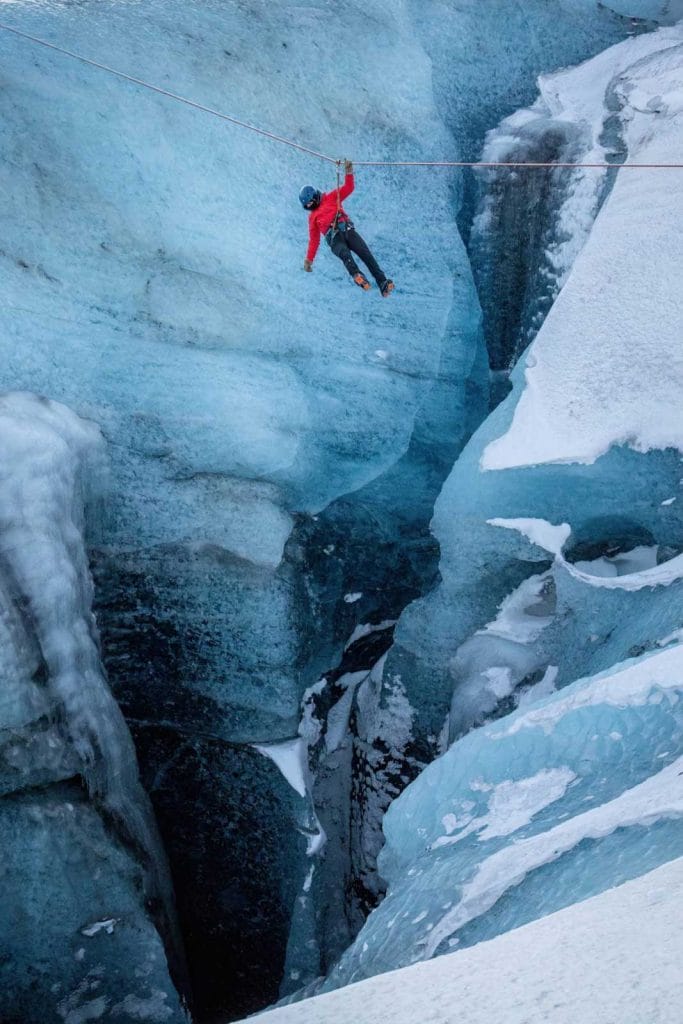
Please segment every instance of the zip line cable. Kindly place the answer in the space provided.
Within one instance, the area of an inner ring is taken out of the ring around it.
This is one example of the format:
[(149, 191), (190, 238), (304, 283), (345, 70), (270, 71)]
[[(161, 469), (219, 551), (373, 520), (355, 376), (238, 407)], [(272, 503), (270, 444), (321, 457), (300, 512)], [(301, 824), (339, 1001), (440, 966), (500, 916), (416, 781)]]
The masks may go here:
[(111, 67), (9, 26), (0, 22), (0, 29), (13, 34), (91, 66), (105, 71), (117, 77), (189, 106), (278, 142), (284, 144), (321, 159), (331, 162), (336, 163), (335, 159), (304, 146), (202, 104), (120, 71)]
[[(108, 73), (121, 79), (255, 133), (264, 137), (340, 167), (342, 161), (205, 105), (126, 73), (40, 38), (0, 22), (0, 30), (4, 31)], [(376, 167), (404, 167), (495, 168), (502, 167), (510, 169), (569, 168), (618, 169), (683, 169), (683, 163), (642, 163), (507, 161), (374, 161), (353, 160), (355, 166)]]

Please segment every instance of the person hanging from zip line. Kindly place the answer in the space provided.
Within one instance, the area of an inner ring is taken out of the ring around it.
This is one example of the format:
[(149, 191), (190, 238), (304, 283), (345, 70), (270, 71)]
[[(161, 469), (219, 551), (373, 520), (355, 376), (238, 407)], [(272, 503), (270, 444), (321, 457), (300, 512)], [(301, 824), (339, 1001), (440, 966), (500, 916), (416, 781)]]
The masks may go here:
[(304, 267), (305, 272), (311, 272), (320, 241), (323, 234), (332, 251), (343, 263), (356, 285), (367, 291), (372, 287), (354, 259), (353, 254), (357, 255), (367, 267), (377, 283), (383, 298), (389, 296), (394, 289), (394, 284), (382, 271), (366, 243), (357, 231), (341, 204), (354, 190), (353, 164), (347, 159), (344, 163), (345, 176), (344, 185), (328, 193), (322, 193), (312, 185), (306, 185), (300, 190), (299, 199), (304, 209), (309, 211), (309, 242)]

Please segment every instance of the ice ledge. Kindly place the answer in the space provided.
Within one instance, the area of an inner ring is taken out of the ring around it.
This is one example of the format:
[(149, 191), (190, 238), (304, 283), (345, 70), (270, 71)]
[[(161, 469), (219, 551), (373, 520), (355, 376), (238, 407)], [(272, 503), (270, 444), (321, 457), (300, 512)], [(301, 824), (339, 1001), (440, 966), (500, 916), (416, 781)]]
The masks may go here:
[(470, 1024), (548, 1024), (576, 1024), (580, 1021), (603, 1024), (636, 1019), (664, 1024), (678, 1024), (683, 993), (683, 974), (680, 970), (681, 951), (680, 916), (683, 899), (683, 858), (679, 858), (644, 876), (486, 942), (446, 956), (378, 976), (340, 990), (260, 1015), (263, 1024), (332, 1024), (352, 1020), (356, 1024), (414, 1024), (419, 1021), (438, 1020), (446, 1024), (465, 1020)]

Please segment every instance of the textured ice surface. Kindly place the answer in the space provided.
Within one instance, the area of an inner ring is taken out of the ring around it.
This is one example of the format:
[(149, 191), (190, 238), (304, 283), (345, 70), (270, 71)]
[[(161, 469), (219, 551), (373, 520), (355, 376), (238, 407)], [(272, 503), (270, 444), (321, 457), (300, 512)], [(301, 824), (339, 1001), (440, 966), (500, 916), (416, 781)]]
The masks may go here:
[(330, 988), (448, 951), (455, 945), (471, 945), (588, 897), (681, 855), (683, 848), (683, 791), (681, 783), (683, 762), (683, 647), (677, 645), (574, 683), (555, 694), (468, 734), (428, 767), (389, 808), (384, 823), (386, 842), (378, 864), (389, 885), (388, 894), (325, 983)]
[[(385, 267), (401, 283), (391, 303), (358, 292), (323, 246), (311, 276), (302, 273), (307, 223), (296, 197), (302, 182), (334, 187), (334, 168), (10, 36), (1, 37), (5, 80), (0, 107), (5, 147), (0, 178), (13, 200), (2, 212), (0, 386), (39, 390), (100, 424), (110, 449), (112, 493), (95, 562), (99, 616), (109, 677), (132, 726), (186, 898), (181, 911), (198, 943), (194, 961), (198, 988), (258, 989), (260, 999), (275, 995), (282, 963), (284, 923), (310, 867), (286, 783), (249, 745), (288, 741), (297, 736), (302, 692), (331, 667), (357, 623), (393, 618), (433, 568), (435, 547), (426, 534), (433, 500), (458, 448), (486, 410), (487, 375), (477, 301), (464, 248), (455, 228), (451, 184), (445, 175), (425, 178), (419, 203), (405, 203), (405, 179), (398, 171), (361, 173), (347, 208)], [(374, 0), (348, 4), (172, 3), (105, 3), (15, 3), (3, 9), (13, 25), (334, 155), (434, 156), (458, 150), (441, 120), (432, 90), (431, 63), (415, 36), (411, 5)], [(230, 830), (198, 828), (192, 810), (200, 790), (207, 824), (228, 816), (245, 823), (243, 843)], [(239, 917), (258, 903), (251, 919), (266, 933), (266, 909), (274, 923), (267, 941), (245, 936)], [(200, 870), (211, 871), (217, 892), (196, 885)], [(239, 984), (225, 982), (226, 946)], [(264, 967), (246, 984), (244, 958)], [(254, 854), (260, 829), (267, 837), (262, 855)], [(238, 877), (255, 860), (252, 880)], [(286, 825), (271, 826), (276, 807)], [(220, 742), (243, 744), (216, 753)]]
[(633, 881), (472, 948), (396, 971), (323, 996), (264, 1014), (259, 1019), (265, 1024), (337, 1024), (341, 1021), (353, 1021), (357, 1024), (420, 1024), (427, 1021), (455, 1024), (465, 1019), (470, 1024), (565, 1024), (589, 1021), (593, 1024), (612, 1024), (617, 1020), (678, 1024), (683, 988), (680, 966), (681, 951), (680, 918), (683, 895), (683, 862), (680, 858)]
[[(393, 775), (379, 779), (390, 795), (416, 768), (490, 716), (510, 715), (458, 741), (394, 802), (385, 819), (386, 848), (379, 861), (390, 892), (326, 983), (331, 987), (450, 949), (449, 943), (471, 944), (639, 873), (680, 853), (681, 831), (674, 761), (682, 755), (678, 693), (681, 681), (680, 650), (675, 645), (683, 619), (683, 523), (673, 501), (681, 485), (681, 379), (673, 340), (682, 323), (672, 227), (680, 217), (681, 198), (671, 178), (620, 170), (586, 236), (586, 190), (567, 190), (564, 217), (573, 205), (585, 247), (575, 254), (562, 291), (524, 362), (513, 374), (514, 391), (481, 426), (458, 460), (437, 502), (432, 526), (441, 544), (441, 584), (403, 614), (375, 689), (394, 762)], [(542, 80), (543, 97), (552, 96), (587, 153), (597, 144), (607, 122), (630, 160), (677, 160), (674, 139), (680, 136), (681, 28), (672, 28), (622, 43), (581, 67)], [(514, 417), (525, 394), (529, 410), (542, 408), (544, 387), (553, 387), (561, 429), (537, 416), (515, 434)], [(521, 454), (514, 466), (490, 465), (483, 456), (498, 438)], [(535, 707), (548, 716), (527, 729), (509, 724), (532, 722)], [(614, 293), (620, 297), (609, 321), (601, 313)], [(524, 453), (551, 451), (547, 464)]]
[(147, 798), (140, 785), (131, 735), (103, 675), (91, 607), (92, 589), (83, 536), (83, 502), (100, 489), (104, 448), (99, 430), (61, 405), (25, 393), (0, 396), (0, 873), (3, 879), (3, 912), (0, 916), (0, 1018), (10, 1020), (92, 1020), (117, 1006), (118, 1020), (142, 1020), (122, 1000), (155, 1003), (159, 1020), (184, 1021), (168, 971), (163, 943), (147, 911), (154, 900), (162, 931), (172, 950), (169, 881)]
[[(680, 489), (680, 373), (673, 339), (681, 332), (680, 288), (670, 255), (679, 243), (669, 234), (681, 208), (679, 185), (668, 172), (623, 171), (619, 174), (549, 316), (527, 356), (514, 372), (515, 390), (485, 422), (460, 457), (436, 504), (433, 528), (441, 544), (441, 585), (425, 600), (407, 609), (396, 628), (396, 645), (387, 659), (385, 677), (393, 686), (398, 677), (415, 710), (418, 733), (433, 751), (447, 705), (452, 702), (449, 727), (451, 739), (505, 701), (510, 709), (520, 690), (539, 682), (548, 666), (555, 666), (558, 686), (650, 648), (681, 625), (678, 556), (683, 545), (683, 525), (675, 503), (663, 504)], [(604, 97), (619, 93), (618, 120), (628, 159), (635, 161), (657, 152), (660, 159), (675, 160), (675, 131), (680, 132), (681, 28), (670, 28), (622, 43), (579, 68), (544, 79), (543, 96), (553, 96), (565, 119), (579, 129), (589, 150), (600, 133), (598, 125), (616, 114)], [(536, 638), (501, 636), (491, 627), (507, 600), (525, 604), (529, 615), (547, 620)], [(541, 409), (545, 386), (553, 389), (557, 418), (525, 420), (524, 438), (515, 425), (518, 408)], [(656, 548), (655, 566), (625, 575), (627, 552)], [(512, 461), (529, 463), (548, 456), (550, 464), (493, 471), (513, 444), (518, 454)], [(622, 558), (621, 575), (605, 577), (605, 559)], [(535, 597), (516, 588), (540, 575), (544, 580)], [(619, 294), (611, 319), (603, 319), (604, 306)], [(586, 196), (579, 190), (574, 199), (581, 210)], [(641, 112), (656, 95), (661, 99), (645, 114)]]

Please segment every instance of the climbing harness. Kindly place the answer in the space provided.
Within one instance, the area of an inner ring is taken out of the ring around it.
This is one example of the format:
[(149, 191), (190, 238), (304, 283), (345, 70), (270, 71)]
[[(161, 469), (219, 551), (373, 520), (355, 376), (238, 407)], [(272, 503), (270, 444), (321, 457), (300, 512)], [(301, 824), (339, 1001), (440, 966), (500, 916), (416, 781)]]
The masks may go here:
[[(305, 146), (178, 94), (172, 92), (33, 35), (0, 22), (0, 30), (9, 33), (113, 75), (119, 78), (253, 132), (269, 139), (337, 166), (338, 186), (341, 161), (326, 154)], [(400, 167), (411, 168), (422, 167), (455, 168), (498, 168), (521, 169), (560, 168), (626, 169), (674, 169), (683, 170), (683, 163), (631, 163), (587, 162), (497, 161), (382, 161), (354, 160), (355, 166), (374, 167)]]

